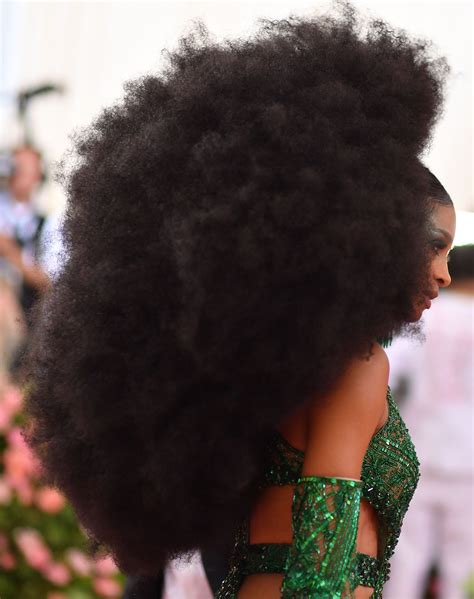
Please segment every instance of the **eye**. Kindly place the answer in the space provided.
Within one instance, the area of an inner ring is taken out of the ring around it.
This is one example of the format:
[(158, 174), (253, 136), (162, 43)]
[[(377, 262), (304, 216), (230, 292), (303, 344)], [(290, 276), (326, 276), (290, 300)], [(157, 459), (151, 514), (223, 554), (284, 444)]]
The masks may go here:
[(433, 250), (434, 251), (436, 255), (440, 255), (440, 250), (446, 249), (447, 245), (445, 242), (437, 240), (436, 240), (431, 243)]

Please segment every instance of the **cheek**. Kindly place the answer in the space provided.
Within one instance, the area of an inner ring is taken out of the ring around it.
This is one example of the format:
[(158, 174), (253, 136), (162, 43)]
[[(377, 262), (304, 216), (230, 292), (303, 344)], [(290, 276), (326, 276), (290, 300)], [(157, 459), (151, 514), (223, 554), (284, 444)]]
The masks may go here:
[(433, 265), (432, 272), (433, 278), (439, 279), (446, 279), (449, 275), (449, 267), (448, 263), (447, 256), (440, 256)]
[(437, 256), (432, 260), (430, 268), (430, 278), (432, 279), (436, 279), (439, 275), (441, 269), (442, 271), (444, 259), (441, 256)]

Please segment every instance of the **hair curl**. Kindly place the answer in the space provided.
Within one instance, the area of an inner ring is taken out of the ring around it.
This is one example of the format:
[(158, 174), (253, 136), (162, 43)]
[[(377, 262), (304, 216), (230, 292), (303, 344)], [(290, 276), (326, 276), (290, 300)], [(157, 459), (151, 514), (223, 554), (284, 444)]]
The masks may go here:
[(127, 83), (124, 101), (108, 109), (76, 141), (77, 163), (67, 178), (68, 202), (63, 232), (68, 256), (62, 272), (37, 311), (35, 333), (26, 365), (28, 426), (27, 439), (42, 460), (50, 480), (67, 494), (89, 535), (109, 547), (121, 568), (128, 573), (153, 574), (172, 555), (213, 544), (230, 534), (253, 500), (268, 431), (303, 400), (327, 392), (353, 355), (368, 355), (374, 339), (399, 331), (410, 317), (412, 300), (426, 281), (429, 257), (423, 232), (430, 211), (426, 199), (430, 182), (417, 158), (426, 146), (441, 107), (445, 62), (431, 57), (428, 43), (411, 39), (378, 20), (365, 25), (350, 5), (334, 16), (265, 21), (252, 39), (213, 42), (201, 26), (182, 39), (160, 74)]

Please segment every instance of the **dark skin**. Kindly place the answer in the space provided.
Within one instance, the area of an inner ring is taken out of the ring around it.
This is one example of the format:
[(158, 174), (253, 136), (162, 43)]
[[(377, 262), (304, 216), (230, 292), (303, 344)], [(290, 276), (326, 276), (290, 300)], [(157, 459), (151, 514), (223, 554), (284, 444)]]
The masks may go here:
[[(280, 430), (292, 446), (306, 452), (302, 475), (321, 476), (330, 476), (360, 480), (363, 460), (372, 436), (384, 425), (388, 416), (386, 397), (389, 374), (389, 361), (383, 349), (377, 343), (369, 360), (355, 358), (341, 377), (332, 392), (322, 401), (310, 401), (295, 412), (282, 425)], [(252, 512), (250, 526), (250, 543), (292, 543), (291, 507), (294, 490), (292, 486), (267, 488), (263, 491)], [(419, 320), (441, 288), (448, 287), (451, 281), (447, 264), (455, 232), (455, 212), (451, 205), (434, 204), (431, 223), (433, 254), (430, 272), (430, 297), (422, 296), (414, 302), (413, 320)], [(378, 529), (376, 512), (364, 498), (361, 503), (356, 549), (360, 552), (377, 557), (378, 543)], [(239, 599), (253, 599), (257, 597), (268, 599), (279, 599), (283, 574), (260, 574), (246, 577), (238, 595)], [(368, 599), (374, 590), (360, 585), (355, 591), (355, 599)]]
[(456, 225), (456, 217), (453, 205), (446, 205), (437, 203), (434, 208), (429, 228), (430, 236), (430, 241), (433, 251), (433, 259), (431, 265), (431, 276), (430, 280), (431, 284), (429, 296), (422, 296), (415, 303), (414, 310), (413, 321), (417, 321), (421, 318), (423, 311), (431, 306), (431, 302), (438, 296), (440, 289), (449, 286), (451, 282), (448, 266), (448, 258), (453, 242)]

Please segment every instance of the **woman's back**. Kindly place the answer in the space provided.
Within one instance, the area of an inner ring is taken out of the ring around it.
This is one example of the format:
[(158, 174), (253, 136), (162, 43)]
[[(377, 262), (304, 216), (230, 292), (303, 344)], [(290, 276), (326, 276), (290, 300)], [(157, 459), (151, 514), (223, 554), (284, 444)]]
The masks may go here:
[[(277, 451), (273, 453), (273, 463), (266, 481), (274, 484), (264, 486), (249, 518), (248, 529), (245, 533), (250, 548), (243, 571), (244, 575), (237, 595), (239, 599), (279, 597), (284, 579), (283, 564), (288, 558), (288, 548), (295, 540), (293, 504), (298, 473), (309, 478), (336, 477), (340, 480), (360, 478), (370, 459), (369, 453), (374, 441), (388, 431), (389, 425), (396, 424), (394, 411), (387, 399), (388, 362), (382, 349), (377, 345), (371, 360), (355, 360), (329, 396), (322, 401), (305, 404), (288, 418), (275, 436)], [(360, 500), (355, 548), (358, 557), (378, 563), (385, 551), (385, 525), (380, 529), (378, 516), (368, 497), (362, 496)], [(369, 587), (362, 575), (363, 586), (358, 586), (354, 594), (357, 599), (369, 598), (378, 582)], [(319, 549), (323, 556), (329, 550), (321, 540)], [(261, 564), (254, 568), (256, 550)], [(236, 596), (229, 591), (223, 597)], [(345, 404), (345, 413), (340, 409)]]

